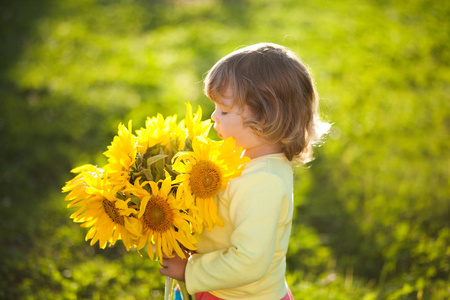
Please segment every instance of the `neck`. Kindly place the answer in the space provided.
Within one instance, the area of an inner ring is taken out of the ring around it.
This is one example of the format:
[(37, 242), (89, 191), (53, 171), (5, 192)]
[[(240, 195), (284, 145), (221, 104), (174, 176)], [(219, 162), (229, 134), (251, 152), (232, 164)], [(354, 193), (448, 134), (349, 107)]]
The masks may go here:
[(249, 148), (245, 149), (245, 156), (250, 157), (248, 158), (254, 159), (261, 156), (277, 153), (281, 153), (282, 152), (281, 147), (277, 144), (264, 144), (266, 143)]

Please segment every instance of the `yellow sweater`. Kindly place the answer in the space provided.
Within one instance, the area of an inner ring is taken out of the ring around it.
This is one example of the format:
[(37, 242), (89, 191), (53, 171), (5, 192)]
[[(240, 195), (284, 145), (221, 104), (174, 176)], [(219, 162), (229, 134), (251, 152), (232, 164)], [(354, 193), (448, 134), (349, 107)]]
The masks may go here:
[(204, 231), (198, 238), (197, 253), (191, 256), (186, 267), (186, 286), (190, 294), (207, 291), (222, 299), (243, 299), (274, 300), (283, 298), (287, 292), (287, 288), (285, 280), (286, 257), (292, 221), (293, 209), (293, 178), (292, 165), (283, 154), (279, 153), (259, 157), (248, 163), (240, 177), (231, 180), (227, 188), (219, 193), (215, 200), (218, 206), (218, 212), (225, 225), (222, 227), (216, 226), (210, 231)]

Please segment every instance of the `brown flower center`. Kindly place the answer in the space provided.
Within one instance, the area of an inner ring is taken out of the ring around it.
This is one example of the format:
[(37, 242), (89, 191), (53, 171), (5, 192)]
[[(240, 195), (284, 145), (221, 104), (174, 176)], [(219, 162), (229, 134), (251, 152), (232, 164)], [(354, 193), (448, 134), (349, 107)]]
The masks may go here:
[(146, 227), (158, 232), (164, 232), (170, 229), (173, 224), (174, 216), (170, 204), (162, 198), (156, 196), (152, 196), (146, 206), (144, 215), (143, 216), (144, 224)]
[(106, 213), (113, 222), (117, 224), (124, 225), (124, 218), (123, 216), (119, 214), (118, 209), (115, 207), (114, 202), (110, 201), (106, 199), (103, 199), (102, 203), (105, 211)]
[(200, 198), (208, 198), (213, 196), (220, 190), (222, 182), (222, 173), (217, 165), (210, 161), (202, 161), (197, 162), (192, 168), (190, 175), (190, 182), (192, 193), (196, 196)]

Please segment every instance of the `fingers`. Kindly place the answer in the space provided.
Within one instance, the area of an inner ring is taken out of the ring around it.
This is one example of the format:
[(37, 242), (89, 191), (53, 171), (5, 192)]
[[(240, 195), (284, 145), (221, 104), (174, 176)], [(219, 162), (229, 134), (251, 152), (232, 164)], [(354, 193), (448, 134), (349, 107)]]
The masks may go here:
[(169, 274), (169, 272), (167, 268), (163, 267), (164, 268), (160, 268), (159, 271), (161, 275), (168, 276)]
[[(160, 274), (162, 270), (167, 269), (173, 264), (173, 260), (175, 259), (174, 253), (173, 252), (171, 257), (170, 257), (163, 253), (162, 259), (159, 263), (162, 268), (160, 270)], [(167, 272), (165, 271), (164, 271), (162, 272)], [(164, 275), (166, 275), (165, 273)]]
[(174, 263), (175, 265), (176, 263), (174, 260), (174, 258), (164, 258), (162, 262), (160, 262), (161, 267), (159, 270), (160, 274), (163, 275), (171, 277), (173, 276)]
[(161, 268), (159, 270), (160, 274), (163, 275), (168, 276), (175, 279), (180, 281), (184, 281), (185, 279), (185, 271), (187, 260), (175, 255), (173, 257), (169, 257), (165, 255), (164, 255), (162, 259), (162, 261), (160, 261)]
[(171, 259), (168, 259), (164, 254), (162, 261), (159, 262), (159, 263), (161, 267), (159, 270), (160, 274), (163, 275), (167, 276), (169, 271), (168, 268), (168, 267), (170, 264), (171, 263), (167, 261)]
[(163, 268), (167, 268), (167, 263), (166, 264), (165, 261), (167, 262), (167, 260), (170, 259), (168, 256), (165, 256), (167, 255), (163, 253), (162, 259), (163, 260), (159, 261), (160, 266)]
[(168, 256), (164, 253), (163, 252), (162, 259), (159, 263), (163, 268), (167, 268), (168, 264), (169, 263), (171, 262), (169, 261), (175, 257), (175, 251), (174, 253), (173, 251), (171, 256)]

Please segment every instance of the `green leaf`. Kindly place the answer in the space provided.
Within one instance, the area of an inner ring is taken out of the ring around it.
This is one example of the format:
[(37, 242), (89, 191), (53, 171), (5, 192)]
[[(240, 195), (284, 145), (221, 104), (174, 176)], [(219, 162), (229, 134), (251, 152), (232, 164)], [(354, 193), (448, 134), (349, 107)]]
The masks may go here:
[(165, 158), (166, 156), (167, 158), (167, 155), (161, 154), (159, 155), (151, 156), (151, 157), (147, 159), (147, 168), (148, 168), (153, 164)]
[(132, 178), (133, 176), (134, 180), (140, 177), (144, 179), (145, 180), (150, 181), (154, 180), (154, 178), (150, 170), (151, 169), (142, 169), (141, 171), (133, 173)]
[(138, 196), (132, 195), (130, 197), (132, 203), (137, 204), (135, 205), (140, 206), (140, 198), (136, 197)]

